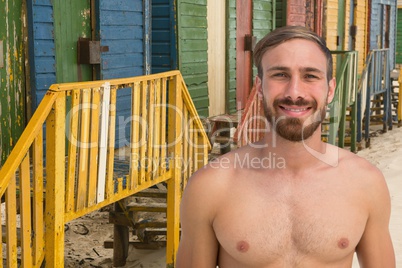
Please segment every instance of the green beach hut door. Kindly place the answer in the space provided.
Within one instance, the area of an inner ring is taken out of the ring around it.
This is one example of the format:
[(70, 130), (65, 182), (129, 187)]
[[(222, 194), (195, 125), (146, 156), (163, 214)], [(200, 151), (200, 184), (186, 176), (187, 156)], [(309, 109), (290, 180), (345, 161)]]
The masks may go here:
[(25, 97), (25, 70), (24, 66), (25, 60), (25, 46), (23, 43), (23, 29), (22, 18), (24, 14), (22, 0), (6, 0), (0, 2), (0, 24), (2, 25), (0, 28), (0, 121), (0, 153), (1, 157), (0, 162), (0, 168), (8, 156), (21, 134), (25, 126), (25, 110), (26, 106)]

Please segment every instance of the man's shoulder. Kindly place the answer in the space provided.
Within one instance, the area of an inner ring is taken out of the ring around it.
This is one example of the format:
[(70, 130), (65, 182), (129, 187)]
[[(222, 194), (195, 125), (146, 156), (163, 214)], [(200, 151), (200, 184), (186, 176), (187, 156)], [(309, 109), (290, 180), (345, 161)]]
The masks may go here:
[(204, 166), (200, 168), (191, 176), (190, 181), (191, 183), (196, 184), (200, 187), (204, 186), (207, 187), (212, 187), (211, 184), (216, 185), (213, 187), (225, 187), (229, 184), (234, 184), (233, 179), (239, 176), (239, 172), (246, 172), (244, 168), (246, 160), (251, 158), (254, 153), (253, 150), (248, 149), (245, 145), (244, 149), (243, 147), (232, 151), (211, 160)]
[(343, 151), (340, 155), (339, 165), (341, 169), (341, 173), (347, 174), (356, 182), (362, 187), (368, 190), (371, 189), (375, 191), (380, 188), (386, 188), (386, 182), (383, 173), (374, 165), (364, 158), (354, 153), (343, 150)]
[(363, 173), (361, 174), (366, 174), (368, 173), (374, 175), (380, 175), (382, 174), (380, 170), (374, 165), (364, 158), (356, 154), (346, 150), (342, 149), (341, 150), (339, 159), (341, 160), (339, 162), (342, 168), (350, 170), (350, 172), (358, 174)]

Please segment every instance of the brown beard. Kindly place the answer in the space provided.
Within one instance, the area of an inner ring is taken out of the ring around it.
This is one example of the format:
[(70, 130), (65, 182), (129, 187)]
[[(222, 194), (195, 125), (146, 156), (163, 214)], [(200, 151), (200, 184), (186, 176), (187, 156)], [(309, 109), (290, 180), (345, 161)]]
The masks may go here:
[[(299, 99), (295, 102), (289, 99), (279, 99), (274, 101), (273, 106), (275, 111), (268, 106), (264, 96), (263, 99), (263, 103), (264, 113), (267, 119), (271, 124), (276, 133), (283, 138), (290, 141), (295, 142), (300, 142), (309, 138), (310, 138), (320, 125), (325, 118), (326, 114), (326, 107), (320, 108), (318, 113), (316, 113), (317, 109), (317, 102), (314, 100), (310, 102), (304, 99)], [(285, 105), (310, 106), (314, 112), (312, 116), (314, 117), (311, 124), (307, 125), (303, 121), (298, 118), (286, 117), (285, 116), (277, 117), (277, 112), (280, 104)]]

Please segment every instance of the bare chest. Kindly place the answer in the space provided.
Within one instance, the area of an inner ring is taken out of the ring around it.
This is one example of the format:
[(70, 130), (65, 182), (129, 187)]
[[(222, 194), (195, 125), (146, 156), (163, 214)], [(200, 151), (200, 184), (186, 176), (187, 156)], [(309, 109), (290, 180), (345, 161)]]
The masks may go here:
[(240, 263), (251, 264), (261, 267), (270, 263), (292, 264), (295, 268), (299, 261), (311, 259), (320, 263), (336, 262), (343, 259), (352, 254), (363, 233), (367, 216), (361, 208), (360, 204), (353, 199), (357, 198), (349, 193), (334, 191), (323, 192), (318, 188), (290, 194), (288, 192), (277, 189), (264, 194), (259, 191), (242, 191), (243, 195), (235, 192), (227, 199), (228, 203), (222, 206), (222, 209), (214, 222), (214, 229), (222, 249), (222, 258), (230, 258)]

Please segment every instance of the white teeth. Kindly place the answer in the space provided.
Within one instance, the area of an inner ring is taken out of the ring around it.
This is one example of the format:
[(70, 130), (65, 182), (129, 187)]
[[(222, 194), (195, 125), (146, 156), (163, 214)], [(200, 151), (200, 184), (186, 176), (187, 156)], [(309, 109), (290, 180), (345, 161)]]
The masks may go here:
[(307, 110), (307, 108), (294, 109), (290, 108), (286, 108), (284, 107), (285, 110), (293, 112), (302, 112)]

